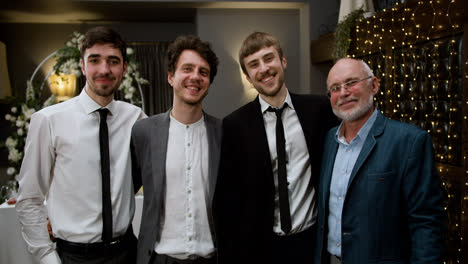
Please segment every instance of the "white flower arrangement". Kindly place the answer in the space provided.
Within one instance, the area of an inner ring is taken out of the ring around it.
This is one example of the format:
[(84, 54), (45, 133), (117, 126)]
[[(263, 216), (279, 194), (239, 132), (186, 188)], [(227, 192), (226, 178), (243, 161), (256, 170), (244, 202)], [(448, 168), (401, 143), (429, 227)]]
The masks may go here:
[(77, 62), (72, 58), (71, 58), (67, 60), (59, 67), (59, 71), (63, 73), (68, 74), (68, 73), (73, 74), (78, 78), (81, 74), (81, 68), (79, 64), (79, 62)]
[(126, 52), (127, 52), (128, 61), (126, 74), (125, 74), (119, 89), (124, 92), (124, 98), (128, 101), (133, 104), (140, 105), (139, 99), (141, 100), (137, 92), (139, 89), (136, 88), (135, 85), (144, 85), (149, 83), (147, 80), (141, 77), (138, 71), (138, 66), (133, 56), (134, 52), (132, 48), (127, 48)]
[[(27, 81), (26, 98), (25, 102), (17, 102), (11, 108), (9, 113), (5, 115), (5, 119), (10, 122), (12, 133), (6, 140), (3, 145), (8, 149), (8, 162), (7, 175), (11, 177), (5, 186), (2, 186), (0, 194), (0, 204), (12, 194), (16, 192), (17, 184), (15, 180), (19, 173), (24, 153), (25, 143), (31, 117), (35, 112), (45, 107), (55, 103), (55, 95), (52, 94), (43, 104), (40, 103), (42, 90), (34, 87), (31, 81)], [(71, 40), (66, 42), (66, 46), (58, 51), (56, 55), (57, 62), (54, 67), (55, 73), (73, 74), (78, 77), (81, 75), (80, 56), (79, 46), (84, 37), (81, 33), (74, 32)], [(149, 82), (141, 77), (138, 71), (138, 66), (133, 56), (134, 52), (131, 48), (127, 48), (127, 54), (129, 59), (126, 73), (118, 90), (123, 91), (125, 100), (133, 104), (141, 106), (141, 97), (136, 86), (147, 84)]]
[(9, 121), (13, 132), (6, 140), (4, 143), (4, 147), (8, 149), (8, 162), (7, 175), (11, 177), (5, 186), (2, 186), (2, 190), (0, 193), (0, 201), (3, 201), (16, 192), (16, 188), (17, 184), (15, 179), (18, 175), (24, 155), (24, 150), (27, 132), (29, 128), (29, 123), (32, 115), (41, 108), (51, 105), (55, 102), (55, 98), (54, 94), (41, 105), (40, 100), (39, 92), (28, 80), (27, 84), (26, 97), (26, 101), (17, 103), (13, 106), (11, 108), (9, 113), (5, 115), (5, 119)]

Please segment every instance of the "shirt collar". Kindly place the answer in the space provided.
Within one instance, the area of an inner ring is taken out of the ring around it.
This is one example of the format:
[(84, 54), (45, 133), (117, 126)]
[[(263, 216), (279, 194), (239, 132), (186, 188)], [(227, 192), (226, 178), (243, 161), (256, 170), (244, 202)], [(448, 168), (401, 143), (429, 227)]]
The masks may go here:
[[(375, 121), (377, 117), (377, 109), (374, 109), (373, 113), (372, 114), (369, 118), (364, 124), (358, 132), (355, 138), (355, 139), (358, 138), (364, 140), (367, 136)], [(344, 140), (344, 135), (342, 130), (343, 122), (344, 121), (342, 121), (335, 135), (335, 140), (339, 143), (347, 144), (345, 138)], [(352, 141), (354, 140), (353, 138)]]
[[(267, 103), (259, 94), (259, 100), (261, 107), (262, 114), (263, 113), (265, 113), (269, 107), (276, 108)], [(290, 95), (288, 90), (286, 90), (287, 92), (287, 94), (284, 102), (283, 103), (280, 108), (284, 105), (284, 103), (287, 103), (287, 106), (291, 108), (292, 109), (294, 109)]]
[(170, 118), (171, 121), (175, 122), (175, 123), (185, 127), (185, 126), (189, 127), (188, 126), (196, 127), (203, 124), (204, 122), (205, 116), (204, 118), (204, 113), (203, 113), (201, 118), (197, 121), (191, 124), (184, 124), (180, 122), (171, 115), (173, 114), (169, 114)]
[(79, 99), (87, 114), (93, 113), (94, 112), (99, 109), (103, 108), (107, 108), (109, 110), (110, 114), (110, 115), (114, 115), (116, 111), (116, 104), (114, 99), (107, 105), (104, 107), (101, 106), (90, 97), (85, 90), (85, 88), (83, 88), (79, 96)]

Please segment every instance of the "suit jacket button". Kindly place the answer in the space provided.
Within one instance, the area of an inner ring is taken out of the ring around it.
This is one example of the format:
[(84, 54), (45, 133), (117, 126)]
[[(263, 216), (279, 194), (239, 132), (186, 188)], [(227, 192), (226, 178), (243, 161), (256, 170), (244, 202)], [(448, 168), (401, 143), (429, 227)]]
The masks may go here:
[(151, 256), (152, 252), (152, 250), (148, 250), (148, 256)]

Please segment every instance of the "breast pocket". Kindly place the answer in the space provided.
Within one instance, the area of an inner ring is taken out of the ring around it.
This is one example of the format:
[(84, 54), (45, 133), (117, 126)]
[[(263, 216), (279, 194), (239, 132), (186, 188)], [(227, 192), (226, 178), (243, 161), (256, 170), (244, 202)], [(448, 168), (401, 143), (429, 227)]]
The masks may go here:
[(379, 181), (384, 182), (387, 178), (391, 178), (391, 177), (396, 174), (393, 172), (380, 172), (376, 173), (368, 173), (368, 180), (371, 181)]

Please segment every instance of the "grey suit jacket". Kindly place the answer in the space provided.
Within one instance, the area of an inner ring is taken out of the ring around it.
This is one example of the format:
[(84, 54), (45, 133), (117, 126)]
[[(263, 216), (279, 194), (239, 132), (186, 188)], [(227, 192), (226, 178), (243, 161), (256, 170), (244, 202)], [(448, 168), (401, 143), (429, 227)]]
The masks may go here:
[[(154, 250), (156, 239), (160, 237), (161, 217), (161, 213), (164, 205), (166, 186), (166, 158), (170, 117), (170, 111), (137, 121), (132, 129), (131, 142), (133, 181), (136, 192), (143, 184), (144, 190), (144, 198), (137, 252), (137, 263), (141, 264), (145, 264), (149, 263), (151, 255)], [(204, 113), (209, 149), (209, 186), (207, 186), (209, 193), (207, 200), (210, 225), (213, 241), (215, 241), (212, 211), (212, 203), (218, 170), (221, 140), (221, 120)]]

